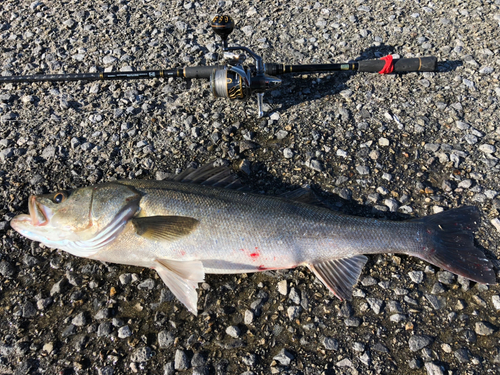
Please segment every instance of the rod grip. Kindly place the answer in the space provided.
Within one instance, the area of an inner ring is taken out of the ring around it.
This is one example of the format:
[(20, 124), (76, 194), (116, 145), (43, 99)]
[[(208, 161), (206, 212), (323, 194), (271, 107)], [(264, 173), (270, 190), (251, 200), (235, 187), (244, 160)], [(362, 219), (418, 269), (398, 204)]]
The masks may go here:
[[(414, 58), (398, 59), (394, 59), (393, 62), (394, 67), (393, 71), (394, 73), (403, 72), (411, 72), (422, 71), (431, 72), (436, 70), (437, 66), (437, 58), (434, 56), (430, 56), (426, 57)], [(369, 60), (365, 61), (358, 61), (358, 71), (363, 72), (380, 72), (384, 67), (386, 63), (384, 60)]]
[(182, 76), (185, 78), (204, 78), (209, 79), (214, 69), (221, 69), (225, 67), (221, 65), (216, 65), (214, 66), (205, 66), (185, 67), (182, 71)]

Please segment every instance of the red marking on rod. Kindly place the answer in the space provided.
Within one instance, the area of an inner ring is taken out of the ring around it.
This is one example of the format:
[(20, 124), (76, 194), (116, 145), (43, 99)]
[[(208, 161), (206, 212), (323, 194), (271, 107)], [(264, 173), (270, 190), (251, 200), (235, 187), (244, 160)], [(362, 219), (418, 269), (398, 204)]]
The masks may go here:
[(394, 69), (393, 57), (392, 55), (388, 55), (380, 59), (385, 61), (385, 64), (381, 71), (379, 71), (379, 74), (388, 74), (392, 73)]

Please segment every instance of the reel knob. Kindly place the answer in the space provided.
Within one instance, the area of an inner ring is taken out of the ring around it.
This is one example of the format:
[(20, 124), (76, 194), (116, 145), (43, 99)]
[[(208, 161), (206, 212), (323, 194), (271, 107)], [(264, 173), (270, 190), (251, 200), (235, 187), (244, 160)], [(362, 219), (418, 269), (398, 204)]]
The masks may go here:
[(211, 27), (215, 34), (219, 35), (223, 41), (226, 41), (228, 36), (234, 29), (234, 21), (230, 16), (226, 15), (218, 15), (213, 18), (211, 23)]

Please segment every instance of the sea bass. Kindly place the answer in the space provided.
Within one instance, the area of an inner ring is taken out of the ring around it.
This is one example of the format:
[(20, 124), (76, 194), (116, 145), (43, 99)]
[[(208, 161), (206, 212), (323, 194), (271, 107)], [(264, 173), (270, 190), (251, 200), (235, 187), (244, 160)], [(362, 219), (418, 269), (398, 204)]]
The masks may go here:
[(122, 180), (46, 195), (30, 196), (28, 204), (30, 214), (17, 215), (11, 222), (11, 226), (22, 235), (49, 247), (63, 250), (78, 256), (109, 262), (154, 268), (173, 293), (193, 314), (197, 314), (197, 287), (207, 274), (246, 273), (306, 266), (340, 299), (351, 299), (352, 291), (367, 260), (366, 254), (400, 253), (418, 257), (430, 263), (479, 283), (494, 284), (496, 279), (491, 263), (482, 251), (474, 246), (472, 232), (477, 228), (480, 216), (476, 207), (464, 207), (421, 218), (398, 222), (351, 216), (330, 210), (301, 189), (276, 197), (248, 193), (241, 190), (241, 185), (227, 167), (215, 167), (210, 164), (197, 169), (189, 169), (170, 180)]

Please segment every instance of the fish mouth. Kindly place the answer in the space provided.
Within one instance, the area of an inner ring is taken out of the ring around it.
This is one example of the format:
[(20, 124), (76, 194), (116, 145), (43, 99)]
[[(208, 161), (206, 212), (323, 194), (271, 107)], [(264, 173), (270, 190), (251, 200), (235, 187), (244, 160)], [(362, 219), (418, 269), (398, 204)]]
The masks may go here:
[(47, 224), (50, 211), (47, 207), (40, 203), (36, 200), (36, 196), (31, 196), (29, 200), (29, 204), (28, 205), (30, 214), (31, 222), (32, 226), (43, 226)]

